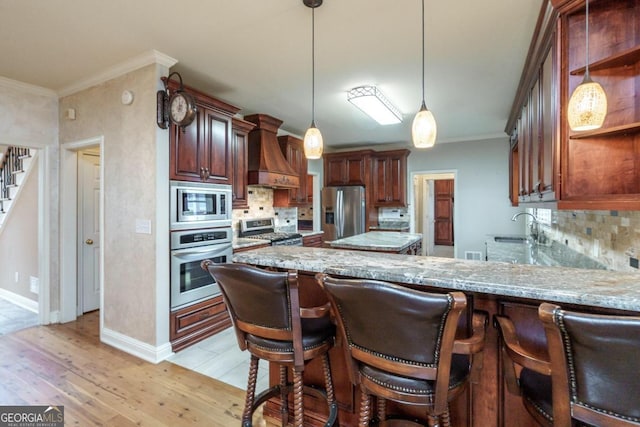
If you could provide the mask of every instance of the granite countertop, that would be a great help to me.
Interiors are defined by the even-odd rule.
[[[324,234],[324,231],[320,230],[319,231],[305,230],[299,230],[298,232],[304,237],[316,235]]]
[[[266,244],[270,244],[270,240],[262,239],[257,239],[245,238],[235,237],[232,242],[232,247],[234,250],[241,249],[249,247],[262,245]]]
[[[369,230],[380,230],[393,231],[404,232],[409,230],[409,223],[405,221],[379,221],[377,226],[371,226]]]
[[[268,267],[273,267],[381,280],[417,285],[427,285],[446,289],[544,301],[610,308],[640,312],[640,274],[619,272],[496,262],[473,261],[425,256],[412,256],[383,253],[337,250],[320,248],[275,246],[234,254],[232,261]]]
[[[392,251],[399,252],[416,242],[422,239],[422,235],[402,232],[382,231],[373,231],[329,242],[332,248],[349,249],[372,251]]]
[[[486,240],[487,260],[550,266],[557,266],[606,270],[607,266],[597,261],[577,252],[558,242],[554,241],[547,245],[539,244],[534,244],[523,236],[499,236],[525,239],[520,242],[510,242],[508,243],[496,242],[494,236]]]

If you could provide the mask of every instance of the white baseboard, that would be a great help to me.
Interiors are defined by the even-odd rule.
[[[0,297],[10,302],[34,313],[38,314],[38,301],[35,301],[5,289],[0,288]]]
[[[164,360],[173,354],[171,346],[169,342],[157,347],[143,342],[107,328],[103,327],[100,338],[102,342],[149,362],[156,364]]]

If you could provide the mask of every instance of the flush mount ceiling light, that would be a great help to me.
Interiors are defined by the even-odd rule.
[[[412,138],[414,146],[418,148],[428,148],[434,146],[437,133],[437,128],[434,116],[426,107],[425,98],[425,35],[424,12],[424,0],[422,0],[422,102],[421,107],[414,119],[412,125]]]
[[[315,27],[314,29],[315,19],[314,13],[316,8],[322,5],[322,0],[303,0],[303,3],[312,10],[312,94],[312,119],[311,124],[304,136],[303,144],[304,148],[304,152],[307,159],[318,159],[322,156],[323,150],[323,139],[319,129],[315,126]]]
[[[402,115],[398,109],[374,86],[368,85],[353,88],[347,92],[348,100],[369,116],[382,125],[396,124],[402,122]]]
[[[571,130],[576,131],[584,131],[597,129],[601,127],[605,119],[607,112],[607,100],[606,95],[601,85],[590,78],[589,69],[589,0],[586,1],[585,24],[585,29],[586,39],[585,43],[586,59],[585,72],[583,80],[581,84],[575,88],[570,98],[568,106],[568,119]]]

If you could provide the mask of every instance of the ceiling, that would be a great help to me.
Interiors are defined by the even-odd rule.
[[[153,49],[179,60],[172,70],[180,73],[187,84],[243,109],[239,114],[266,113],[285,121],[281,129],[302,136],[311,121],[311,10],[299,0],[183,0],[179,2],[162,0],[82,0],[30,1],[0,0],[0,76],[64,93],[66,88]],[[392,143],[409,145],[412,118],[420,107],[422,73],[420,0],[326,0],[315,12],[315,72],[315,120],[329,149]],[[542,0],[425,0],[425,100],[438,121],[438,143],[477,140],[502,136],[522,71]],[[405,116],[401,125],[380,126],[347,101],[346,91],[362,84],[376,84]]]

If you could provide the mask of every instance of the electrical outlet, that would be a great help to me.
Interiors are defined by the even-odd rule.
[[[15,283],[19,283],[19,272],[16,271],[14,277]]]
[[[39,278],[32,276],[30,276],[30,292],[37,294],[39,293]]]

